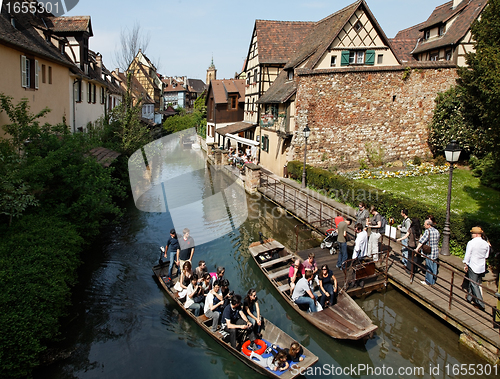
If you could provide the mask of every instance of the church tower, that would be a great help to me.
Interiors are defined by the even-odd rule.
[[[216,74],[217,70],[216,69],[213,60],[213,56],[212,59],[211,64],[207,70],[206,84],[207,88],[212,80],[216,80]]]

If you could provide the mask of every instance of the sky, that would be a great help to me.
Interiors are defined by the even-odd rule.
[[[254,25],[256,19],[287,21],[318,21],[354,2],[354,0],[334,0],[330,1],[318,0],[255,0],[244,2],[225,0],[146,0],[140,1],[122,0],[81,0],[66,16],[90,15],[94,35],[90,40],[90,49],[102,54],[105,66],[111,70],[116,69],[115,52],[120,43],[121,31],[138,23],[144,33],[150,35],[150,42],[145,54],[155,63],[158,63],[158,72],[165,76],[185,76],[206,81],[206,69],[210,66],[212,58],[217,70],[217,79],[232,78],[236,72],[241,72],[249,47]],[[436,7],[447,1],[443,0],[367,0],[368,6],[389,39],[393,38],[399,31],[425,21]]]

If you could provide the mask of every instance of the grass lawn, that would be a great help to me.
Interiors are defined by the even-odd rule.
[[[460,214],[468,213],[476,216],[478,220],[478,225],[483,220],[500,226],[500,192],[480,185],[479,178],[474,177],[470,171],[465,169],[455,169],[453,173],[453,181],[451,203],[451,211]],[[413,199],[437,206],[446,209],[449,173],[416,177],[376,179],[358,179],[362,182],[368,185],[397,194],[402,194]]]

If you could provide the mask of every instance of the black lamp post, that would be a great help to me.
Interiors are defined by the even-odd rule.
[[[306,125],[304,129],[303,130],[303,135],[305,139],[304,158],[303,170],[302,177],[302,186],[300,187],[305,188],[306,186],[306,164],[307,146],[307,142],[308,138],[310,135],[310,130],[307,125]]]
[[[448,189],[446,218],[443,231],[443,239],[441,251],[441,255],[449,256],[450,254],[449,248],[450,230],[450,211],[451,197],[452,183],[453,167],[454,163],[458,162],[459,157],[461,152],[460,148],[456,141],[452,140],[445,149],[445,156],[450,165],[450,169]]]

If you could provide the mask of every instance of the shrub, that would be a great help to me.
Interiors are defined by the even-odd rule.
[[[413,160],[413,164],[416,166],[420,166],[422,164],[422,160],[419,156],[415,156]]]
[[[442,155],[438,155],[434,160],[434,164],[437,166],[442,166],[446,164],[447,162],[444,156]]]

